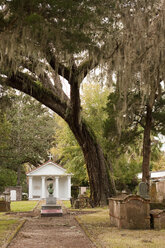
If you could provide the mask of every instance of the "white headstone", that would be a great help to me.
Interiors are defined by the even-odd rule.
[[[11,201],[16,201],[16,190],[12,190],[11,189],[10,194]]]

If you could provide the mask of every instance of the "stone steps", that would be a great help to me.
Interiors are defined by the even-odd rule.
[[[62,206],[50,204],[48,206],[48,204],[46,205],[42,205],[41,210],[41,217],[59,217],[63,215]]]

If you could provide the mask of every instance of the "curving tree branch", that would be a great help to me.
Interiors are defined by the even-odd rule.
[[[66,119],[66,114],[68,110],[69,106],[65,101],[63,101],[53,91],[46,87],[41,83],[37,81],[36,80],[35,78],[27,74],[21,72],[17,72],[16,74],[9,77],[8,78],[0,77],[0,82],[1,84],[5,84],[11,87],[21,91],[33,97],[49,108],[55,112],[64,119]]]

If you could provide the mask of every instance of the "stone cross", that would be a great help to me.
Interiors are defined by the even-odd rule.
[[[49,157],[49,160],[52,160],[53,157],[50,153],[48,157]]]
[[[143,182],[140,182],[139,185],[139,195],[144,198],[149,198],[149,193],[148,195],[149,191],[148,193],[148,187],[147,183]]]

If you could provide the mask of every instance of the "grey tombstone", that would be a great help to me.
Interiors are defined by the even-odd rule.
[[[46,198],[46,205],[52,204],[56,205],[56,197],[52,197],[54,196],[49,194],[49,197]]]
[[[139,185],[139,195],[144,198],[147,199],[149,198],[149,194],[148,187],[147,183],[143,182],[140,182]]]

